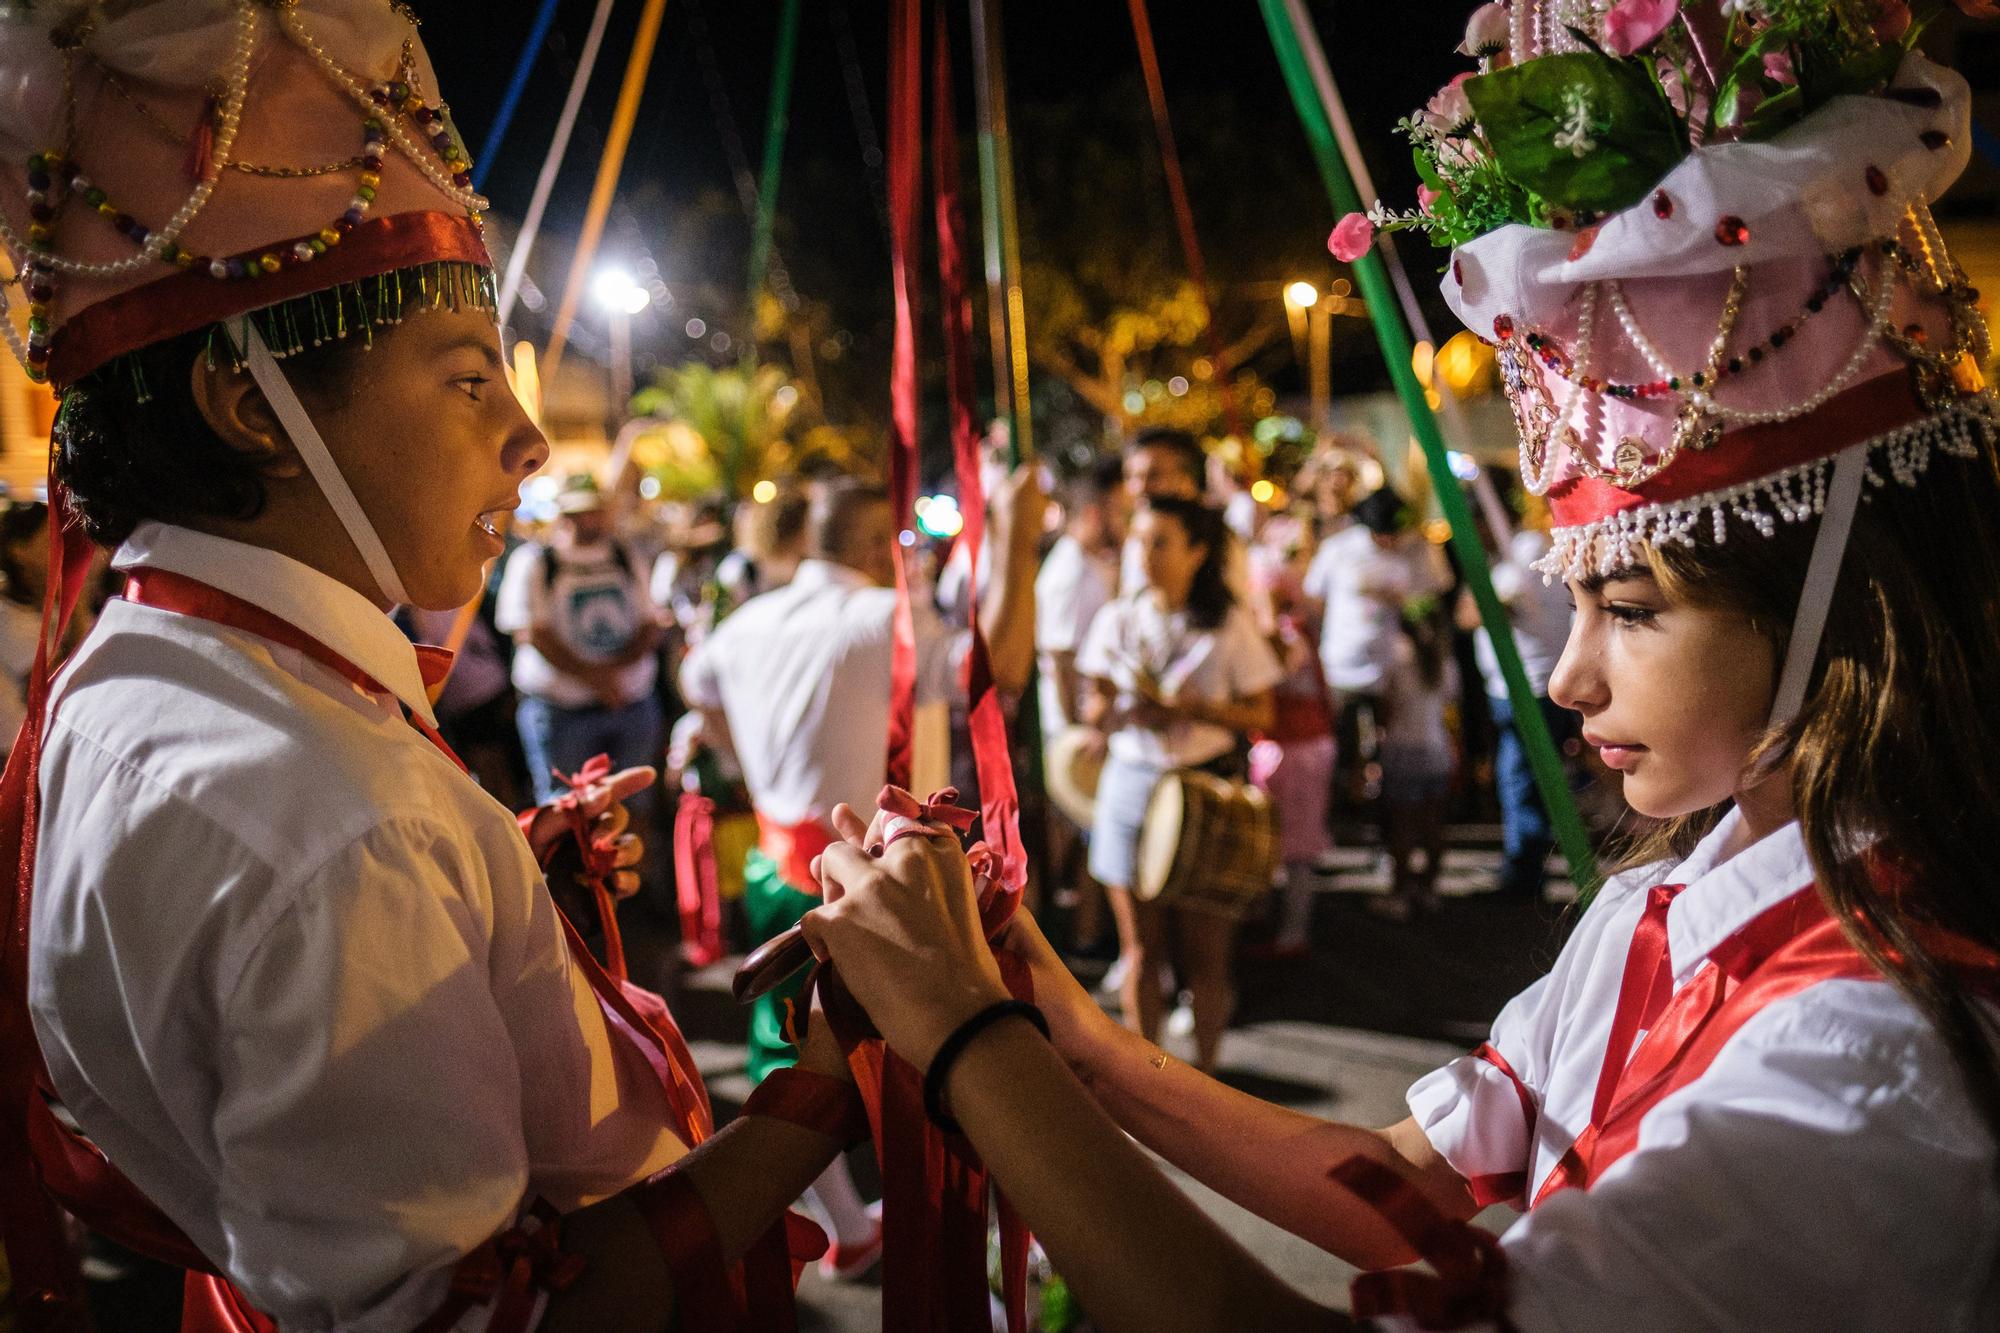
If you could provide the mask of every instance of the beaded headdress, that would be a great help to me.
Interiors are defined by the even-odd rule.
[[[393,321],[417,305],[492,304],[488,258],[478,223],[485,202],[471,188],[470,160],[442,102],[412,15],[391,0],[62,0],[0,6],[0,233],[13,269],[0,287],[0,326],[28,373],[61,389],[128,352],[283,302],[290,319],[261,333],[276,355]]]
[[[1911,6],[1819,0],[1515,0],[1476,11],[1463,49],[1482,71],[1455,81],[1403,126],[1417,146],[1424,207],[1343,222],[1352,231],[1420,228],[1453,247],[1442,290],[1466,326],[1495,345],[1518,428],[1523,480],[1551,504],[1554,546],[1541,568],[1554,578],[1604,573],[1633,563],[1647,544],[1725,538],[1736,524],[1765,534],[1825,512],[1837,455],[1852,454],[1860,488],[1917,481],[1936,451],[1969,456],[1997,420],[1978,368],[1990,352],[1975,293],[1948,254],[1928,209],[1968,162],[1970,93],[1964,79],[1912,49]]]

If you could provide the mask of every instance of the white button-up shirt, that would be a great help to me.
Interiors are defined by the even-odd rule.
[[[640,1057],[612,1044],[587,981],[571,962],[551,900],[514,819],[407,723],[399,706],[430,716],[413,649],[384,614],[351,589],[282,555],[183,529],[149,523],[118,553],[118,566],[156,566],[204,581],[288,621],[345,657],[393,693],[371,695],[298,652],[202,619],[115,600],[60,682],[41,773],[42,808],[28,984],[33,1018],[57,1091],[90,1138],[261,1308],[289,1329],[407,1330],[444,1302],[454,1265],[540,1196],[564,1211],[616,1192],[678,1157],[663,1093]],[[462,1326],[484,1327],[487,1307],[475,1307]]]
[[[1886,980],[1825,980],[1763,1008],[1739,1029],[1700,1077],[1661,1100],[1641,1121],[1636,1149],[1609,1166],[1590,1188],[1559,1191],[1504,1232],[1513,1325],[1522,1330],[1964,1330],[2000,1328],[2000,1293],[1994,1279],[2000,1236],[1994,1141],[1967,1096],[1948,1049],[1921,1013]],[[1496,1021],[1491,1041],[1531,1092],[1539,1110],[1531,1131],[1512,1083],[1491,1063],[1469,1055],[1417,1082],[1407,1101],[1432,1144],[1466,1178],[1524,1172],[1530,1200],[1588,1124],[1630,944],[1651,885],[1685,884],[1667,911],[1669,948],[1676,989],[1690,980],[1728,936],[1814,879],[1799,826],[1792,823],[1717,866],[1716,855],[1739,821],[1733,811],[1681,866],[1658,865],[1614,878],[1585,913],[1551,973],[1512,1001]]]
[[[812,558],[802,562],[789,585],[753,598],[722,623],[692,652],[680,670],[681,691],[689,704],[725,713],[744,777],[759,813],[784,826],[829,818],[834,805],[843,801],[864,814],[873,810],[885,780],[896,594],[843,565]],[[948,632],[921,596],[914,601],[917,701],[949,699],[956,691],[957,669],[969,647],[969,631]]]

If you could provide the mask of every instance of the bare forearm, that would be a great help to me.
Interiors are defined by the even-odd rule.
[[[842,1150],[834,1139],[785,1121],[763,1116],[747,1116],[733,1122],[694,1151],[681,1169],[688,1173],[705,1203],[727,1262],[735,1262],[752,1244],[782,1218],[785,1210]]]
[[[534,627],[525,634],[526,645],[532,647],[558,671],[566,675],[588,679],[592,673],[602,669],[602,664],[586,661],[566,645],[551,629]]]
[[[1004,554],[1004,568],[982,599],[981,626],[987,639],[995,684],[1003,693],[1018,694],[1026,685],[1032,669],[1034,654],[1034,623],[1035,533],[1014,531],[1011,523],[1003,518],[996,520],[994,550]]]
[[[1290,1289],[1226,1234],[1125,1137],[1076,1081],[1052,1047],[1025,1023],[1007,1019],[977,1038],[952,1068],[948,1091],[952,1109],[1000,1183],[1100,1326],[1111,1331],[1344,1328],[1351,1325]]]
[[[1233,700],[1219,703],[1201,702],[1188,705],[1186,710],[1194,720],[1241,733],[1253,733],[1268,730],[1274,719],[1274,703],[1269,693],[1246,700]]]
[[[1405,1264],[1416,1258],[1404,1241],[1371,1208],[1331,1183],[1330,1172],[1349,1157],[1363,1155],[1409,1174],[1452,1216],[1470,1216],[1473,1210],[1461,1183],[1432,1153],[1408,1152],[1407,1136],[1320,1119],[1278,1107],[1227,1086],[1162,1053],[1157,1046],[1134,1033],[1107,1025],[1081,1069],[1090,1092],[1118,1123],[1140,1141],[1206,1185],[1262,1217],[1359,1266],[1371,1268]]]

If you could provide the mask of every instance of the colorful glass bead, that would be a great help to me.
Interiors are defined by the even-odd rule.
[[[1869,190],[1878,197],[1887,194],[1889,187],[1889,182],[1885,173],[1877,166],[1871,165],[1866,168],[1865,179]]]
[[[1719,244],[1730,247],[1742,246],[1750,240],[1750,230],[1742,218],[1734,215],[1726,215],[1718,221],[1715,228],[1715,238]]]
[[[1653,211],[1658,219],[1665,220],[1669,219],[1673,216],[1675,209],[1674,202],[1664,189],[1660,189],[1652,198]]]
[[[1511,339],[1515,331],[1515,324],[1511,317],[1503,313],[1495,317],[1493,326],[1497,338],[1503,342]]]

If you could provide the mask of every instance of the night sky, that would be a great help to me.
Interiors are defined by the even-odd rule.
[[[640,356],[672,359],[681,318],[716,300],[695,294],[740,274],[749,238],[731,174],[730,135],[751,164],[760,158],[779,5],[776,0],[670,0],[604,255],[641,242],[681,301],[670,320],[638,331]],[[1334,220],[1314,170],[1254,0],[1171,0],[1150,6],[1155,38],[1219,304],[1268,297],[1267,286],[1293,276],[1332,277],[1323,241]],[[1024,220],[1093,210],[1136,245],[1177,250],[1126,5],[1113,0],[1004,0],[1006,47]],[[827,301],[863,343],[882,336],[888,316],[888,257],[880,213],[881,168],[864,159],[864,140],[885,141],[887,7],[880,0],[809,0],[804,9],[779,210],[779,250],[801,293]],[[1415,191],[1406,145],[1387,130],[1468,62],[1454,54],[1469,3],[1380,5],[1316,0],[1311,9],[1385,197],[1402,203]],[[468,146],[478,155],[536,8],[534,0],[422,0],[423,33]],[[589,0],[561,0],[555,34],[535,65],[523,105],[486,183],[497,213],[517,217],[525,208],[593,11]],[[546,225],[563,255],[579,224],[641,4],[620,0]],[[1100,188],[1068,154],[1076,126],[1128,145],[1138,176]],[[970,158],[972,87],[965,4],[951,3],[965,154]],[[674,222],[707,194],[712,219],[701,244],[678,250]],[[867,101],[868,128],[857,126],[856,83]],[[1023,248],[1033,259],[1039,238],[1024,225]],[[579,328],[578,349],[592,352],[591,329]],[[537,264],[546,285],[560,276]]]

